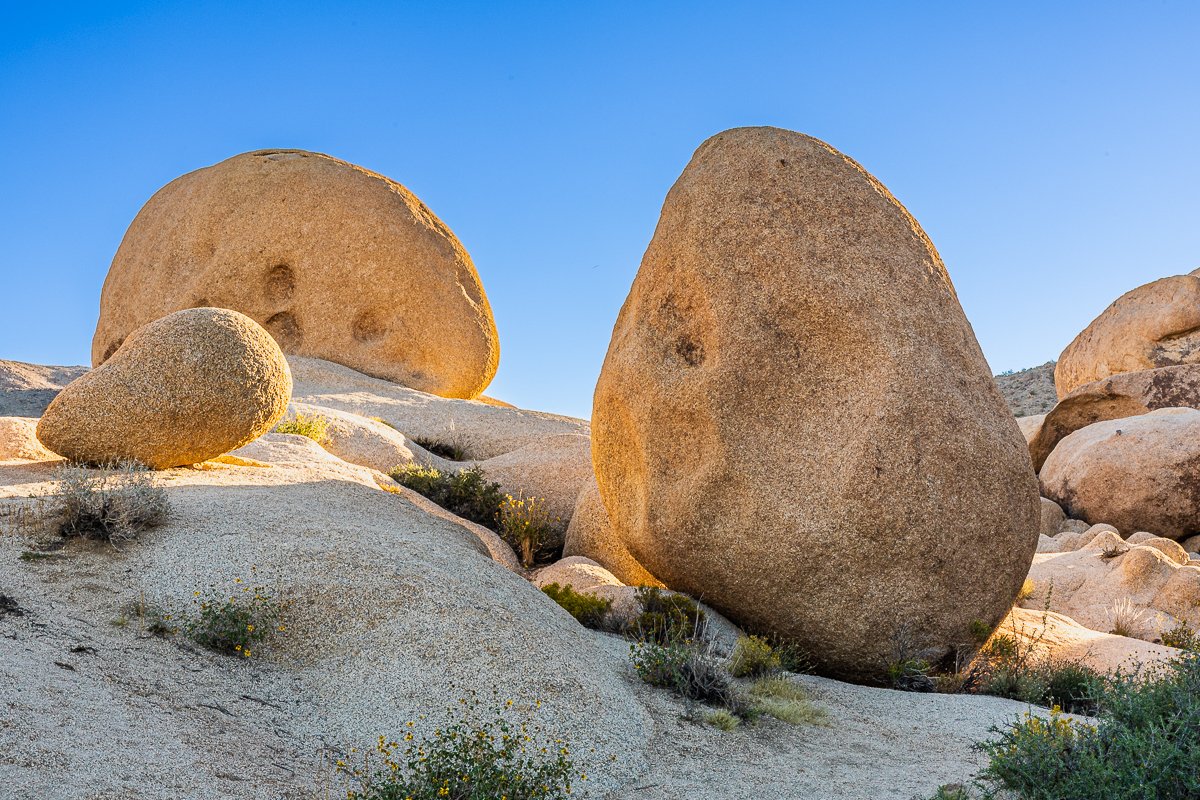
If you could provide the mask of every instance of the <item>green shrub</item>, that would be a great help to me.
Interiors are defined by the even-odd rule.
[[[389,474],[398,483],[421,494],[440,506],[465,519],[499,532],[499,511],[505,497],[498,484],[487,480],[482,470],[477,467],[451,472],[446,472],[413,464],[395,467]]]
[[[1048,720],[1029,714],[1005,730],[996,730],[998,738],[978,746],[990,759],[978,782],[988,797],[1013,796],[1026,800],[1177,800],[1200,797],[1200,656],[1190,653],[1149,675],[1121,673],[1103,681],[1097,699],[1097,723],[1093,726],[1064,717],[1055,709]]]
[[[740,678],[761,676],[777,672],[782,669],[782,661],[780,656],[766,639],[756,636],[742,636],[736,641],[729,667],[732,676]]]
[[[413,731],[415,723],[410,721],[404,734],[395,742],[381,736],[376,746],[377,765],[351,768],[341,759],[336,766],[358,783],[358,789],[347,792],[347,800],[534,800],[563,800],[571,795],[574,779],[587,780],[586,774],[578,773],[572,762],[569,745],[560,738],[548,737],[527,719],[540,702],[523,712],[510,701],[485,708],[471,692],[452,710],[453,721],[420,739]]]
[[[596,629],[606,629],[609,614],[612,605],[612,601],[593,594],[576,592],[570,585],[561,586],[557,583],[552,583],[542,588],[543,592],[571,614],[579,622],[586,627]]]
[[[275,433],[300,435],[311,439],[319,444],[324,444],[328,436],[329,421],[325,418],[317,415],[298,414],[280,421],[274,428]]]
[[[499,521],[499,533],[518,555],[523,565],[528,569],[539,563],[548,563],[556,560],[563,547],[564,531],[546,509],[546,501],[542,498],[505,496],[500,504]]]
[[[80,538],[105,541],[115,544],[131,540],[143,531],[163,524],[169,516],[170,506],[166,491],[157,485],[152,472],[131,461],[94,469],[69,468],[59,471],[53,490],[39,497],[20,522],[69,538]]]
[[[257,647],[273,635],[286,629],[282,619],[286,604],[270,594],[264,586],[247,584],[240,577],[234,581],[236,587],[230,594],[211,586],[206,592],[194,591],[195,614],[183,622],[182,628],[187,636],[199,645],[226,655],[239,655],[249,658]]]
[[[664,644],[702,638],[707,626],[706,614],[695,601],[685,595],[664,591],[656,587],[638,587],[636,597],[643,610],[629,626],[629,631],[636,640]]]
[[[1174,628],[1162,633],[1161,640],[1164,645],[1185,650],[1200,651],[1200,635],[1185,622],[1182,622]]]
[[[714,652],[712,644],[696,640],[675,640],[662,644],[649,640],[631,644],[631,660],[638,675],[645,683],[669,689],[685,699],[724,708],[741,717],[747,718],[749,710],[744,698],[732,681],[724,665]]]

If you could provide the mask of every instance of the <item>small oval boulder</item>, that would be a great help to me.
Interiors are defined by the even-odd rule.
[[[242,446],[270,430],[286,412],[292,385],[289,367],[278,345],[260,325],[236,311],[214,308],[196,308],[176,312],[135,330],[104,364],[70,383],[50,404],[37,426],[38,439],[50,450],[73,461],[97,465],[130,459],[156,469],[199,463]]]

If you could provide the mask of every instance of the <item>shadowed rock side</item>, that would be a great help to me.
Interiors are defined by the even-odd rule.
[[[1118,298],[1077,336],[1062,353],[1055,369],[1055,381],[1058,398],[1064,398],[1079,386],[1117,374],[1174,365],[1200,363],[1200,276],[1191,274],[1164,278],[1136,288]]]
[[[137,329],[108,361],[69,384],[50,404],[37,426],[38,439],[51,451],[77,462],[98,464],[131,459],[156,469],[199,463],[246,444],[271,429],[286,411],[292,383],[287,361],[268,333],[246,316],[226,309],[200,308],[176,312]]]
[[[1139,415],[1155,409],[1173,407],[1200,407],[1200,364],[1188,364],[1120,374],[1078,387],[1059,402],[1045,417],[1030,443],[1030,451],[1035,471],[1040,471],[1046,459],[1059,441],[1073,432],[1096,422]]]
[[[92,349],[93,365],[102,364],[133,329],[173,311],[200,305],[238,309],[264,326],[286,352],[331,360],[363,372],[441,396],[470,398],[480,394],[495,374],[499,356],[498,337],[485,293],[469,256],[453,233],[413,194],[392,180],[328,156],[297,150],[266,150],[242,154],[176,179],[152,196],[126,233],[105,281]]]
[[[600,490],[616,536],[640,564],[670,587],[701,598],[744,628],[793,638],[818,659],[824,674],[877,682],[898,654],[940,659],[971,638],[971,624],[996,626],[1008,611],[1027,572],[1038,537],[1038,493],[1025,442],[999,393],[935,248],[904,208],[858,164],[814,138],[774,128],[743,128],[722,133],[703,143],[666,198],[660,221],[615,328],[594,398],[593,455]]]

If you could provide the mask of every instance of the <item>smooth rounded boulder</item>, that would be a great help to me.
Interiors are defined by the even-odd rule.
[[[1163,278],[1133,289],[1116,300],[1083,330],[1060,355],[1055,368],[1054,378],[1057,395],[1061,399],[1080,386],[1117,374],[1174,365],[1200,363],[1200,275],[1191,274]]]
[[[155,194],[134,218],[113,260],[101,295],[101,311],[92,346],[93,365],[99,366],[113,354],[130,331],[165,314],[190,307],[213,306],[239,310],[265,327],[287,353],[334,361],[358,371],[443,397],[472,398],[480,394],[495,374],[499,357],[498,337],[488,301],[471,258],[451,230],[405,187],[383,176],[326,155],[298,150],[264,150],[242,154],[177,178]]]
[[[1119,374],[1078,387],[1061,400],[1044,418],[1029,441],[1030,452],[1035,471],[1040,471],[1046,459],[1059,441],[1075,431],[1100,421],[1140,415],[1156,409],[1174,407],[1200,407],[1200,364],[1187,364]]]
[[[908,656],[937,662],[1004,617],[1021,587],[1038,541],[1039,498],[1026,443],[996,386],[937,251],[916,222],[880,183],[851,159],[815,138],[776,128],[742,128],[719,133],[701,146],[668,194],[654,235],[614,329],[593,402],[593,459],[600,491],[618,544],[665,585],[701,599],[749,631],[791,639],[816,659],[823,675],[872,683],[885,682],[888,665]]]
[[[239,312],[216,308],[196,308],[176,312],[135,330],[107,361],[66,386],[49,406],[36,427],[38,439],[50,450],[73,461],[94,465],[129,460],[157,469],[200,463],[242,446],[269,431],[285,414],[293,385],[288,364],[278,345],[262,327]]]
[[[1061,440],[1046,460],[1040,474],[1042,493],[1062,506],[1072,516],[1095,523],[1104,522],[1126,531],[1144,531],[1179,541],[1200,533],[1200,410],[1188,408],[1166,408],[1138,416],[1098,422],[1078,430]]]

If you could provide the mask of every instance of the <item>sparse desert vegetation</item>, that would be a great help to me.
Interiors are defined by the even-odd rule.
[[[347,800],[499,800],[566,800],[588,777],[573,764],[570,743],[541,731],[534,716],[542,703],[521,706],[510,700],[501,702],[495,694],[486,705],[471,691],[446,713],[451,721],[430,733],[412,721],[401,727],[393,740],[381,735],[375,747],[374,760],[365,754],[360,767],[354,753],[338,761],[338,770],[352,778],[356,786],[346,793]]]
[[[280,421],[274,428],[274,432],[282,434],[290,434],[303,436],[321,444],[325,442],[328,436],[329,422],[327,418],[310,414],[294,414]]]

